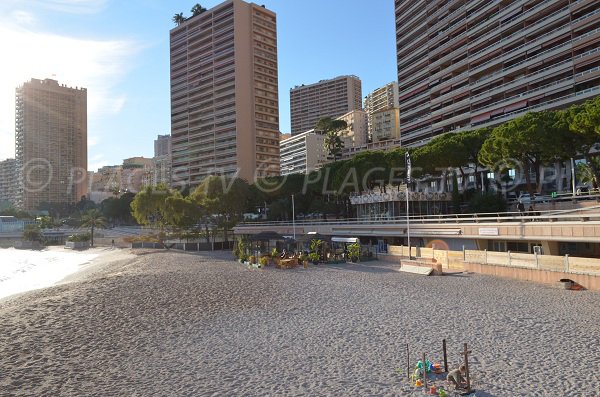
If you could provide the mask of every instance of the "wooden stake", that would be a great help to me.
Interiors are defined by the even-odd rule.
[[[409,345],[407,344],[406,343],[407,361],[407,377],[410,382],[411,371],[410,358]]]
[[[467,393],[470,393],[471,391],[470,377],[469,370],[468,360],[468,356],[470,352],[468,349],[467,343],[464,343],[464,353],[463,351],[464,359],[466,376],[467,386],[466,384],[466,389]]]
[[[426,360],[426,356],[424,352],[423,354],[423,362],[422,360],[423,366],[423,382],[424,388],[426,391],[427,387],[427,371]]]
[[[447,340],[443,339],[443,355],[444,365],[444,369],[447,374],[448,371],[447,352],[446,345],[446,341]]]

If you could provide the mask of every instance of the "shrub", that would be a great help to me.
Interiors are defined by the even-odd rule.
[[[487,213],[502,212],[506,211],[507,204],[504,198],[500,196],[493,192],[488,192],[484,193],[480,193],[473,196],[469,202],[468,207],[469,212],[474,213]]]
[[[308,254],[308,258],[311,262],[316,263],[319,261],[320,257],[320,255],[319,254],[315,252],[312,252]]]
[[[26,225],[23,234],[23,238],[27,241],[41,241],[41,233],[39,228],[35,225]]]
[[[266,266],[268,263],[268,258],[266,256],[262,256],[259,260],[259,264],[262,266]]]
[[[84,233],[82,234],[72,235],[67,238],[67,241],[72,242],[86,242],[90,241],[90,234],[88,233]]]
[[[351,261],[358,260],[359,260],[360,252],[360,247],[359,243],[353,243],[348,246],[348,256]]]

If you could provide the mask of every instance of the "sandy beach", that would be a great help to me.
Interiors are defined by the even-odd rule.
[[[389,265],[379,263],[335,265],[289,270],[249,269],[232,260],[229,253],[199,255],[186,253],[116,250],[117,254],[101,254],[88,269],[76,273],[58,285],[0,301],[0,395],[13,396],[398,396],[424,395],[422,391],[408,384],[403,370],[406,366],[405,346],[408,342],[414,355],[424,352],[438,362],[441,357],[441,340],[447,339],[450,365],[459,365],[461,345],[467,341],[472,352],[470,362],[477,396],[590,396],[599,394],[600,293],[586,291],[565,291],[542,285],[468,274],[426,278],[397,272]]]

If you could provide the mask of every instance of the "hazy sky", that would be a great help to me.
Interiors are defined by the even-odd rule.
[[[31,78],[53,78],[64,84],[88,88],[88,169],[94,170],[103,165],[120,164],[127,157],[153,155],[153,141],[158,134],[170,133],[169,68],[169,30],[173,27],[172,16],[180,11],[187,15],[196,1],[168,0],[0,0],[0,51],[2,55],[0,81],[0,160],[14,157],[14,102],[15,88]],[[394,9],[393,0],[377,0],[369,2],[354,0],[266,0],[258,2],[277,13],[278,23],[279,86],[280,130],[289,133],[289,89],[300,84],[307,84],[340,75],[353,74],[362,78],[363,97],[370,91],[396,79]],[[220,0],[200,2],[207,9],[219,4]]]

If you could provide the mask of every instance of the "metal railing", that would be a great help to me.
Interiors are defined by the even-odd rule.
[[[339,225],[368,225],[386,223],[404,225],[409,220],[411,225],[443,224],[478,223],[490,223],[523,222],[536,221],[540,222],[581,221],[600,221],[600,206],[592,209],[580,209],[575,212],[571,210],[559,210],[535,211],[536,215],[530,215],[525,212],[508,212],[461,214],[426,215],[396,216],[375,216],[367,218],[324,219],[307,221],[303,220],[289,221],[247,222],[238,224],[237,228],[244,227],[293,227],[314,226]],[[600,195],[590,196],[600,199]]]

